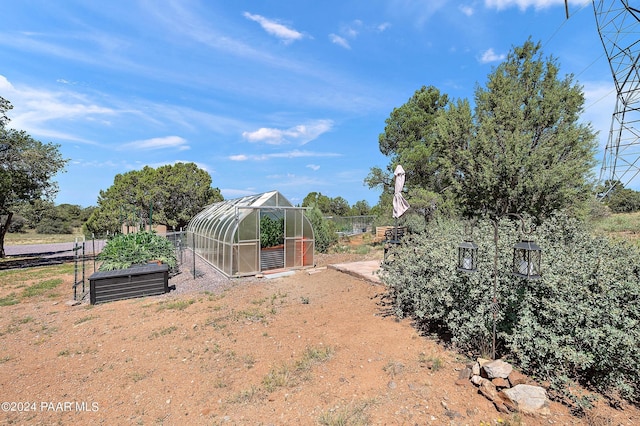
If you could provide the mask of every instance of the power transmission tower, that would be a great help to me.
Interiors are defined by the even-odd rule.
[[[612,120],[598,184],[605,188],[598,194],[598,198],[605,198],[618,182],[626,186],[640,173],[640,76],[638,63],[640,56],[640,11],[636,0],[636,7],[629,5],[629,0],[620,0],[600,1],[592,0],[598,31],[611,68],[617,94],[615,109],[612,116]]]

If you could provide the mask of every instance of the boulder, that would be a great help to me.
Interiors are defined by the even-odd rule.
[[[487,378],[491,379],[496,378],[507,378],[511,373],[513,369],[511,365],[501,360],[497,360],[489,362],[483,365],[482,368],[486,374]]]
[[[509,388],[510,386],[508,380],[500,377],[492,379],[491,378],[491,382],[498,388]]]
[[[505,401],[493,383],[487,379],[483,379],[479,386],[479,392],[488,399],[493,402],[495,406],[498,411],[504,413],[508,413],[512,411],[506,403],[505,405]]]
[[[546,390],[544,388],[537,386],[523,384],[519,384],[511,388],[502,390],[500,393],[504,400],[508,399],[517,405],[517,410],[523,414],[536,415],[546,415],[550,414],[549,401]]]
[[[529,380],[525,375],[515,370],[514,370],[509,374],[508,379],[511,386],[512,387],[513,387],[519,384],[527,384]]]
[[[467,379],[467,380],[471,378],[473,374],[472,375],[472,370],[470,367],[466,367],[460,371],[458,377],[458,379]]]

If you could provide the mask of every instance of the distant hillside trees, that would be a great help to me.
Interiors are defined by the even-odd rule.
[[[595,162],[596,136],[590,125],[579,121],[585,100],[581,87],[574,83],[571,76],[559,77],[559,68],[554,58],[543,59],[540,44],[528,40],[522,46],[512,48],[505,61],[489,75],[486,87],[477,86],[473,111],[468,100],[453,101],[434,87],[422,87],[402,106],[393,110],[379,139],[380,151],[391,159],[385,171],[373,167],[365,181],[371,188],[378,187],[388,194],[393,192],[393,170],[398,163],[406,170],[406,187],[409,192],[416,187],[428,191],[441,213],[473,215],[484,214],[494,217],[502,217],[509,213],[526,213],[538,218],[548,217],[554,210],[569,208],[574,210],[584,205],[591,195],[590,174]]]
[[[17,208],[24,203],[32,203],[38,200],[50,200],[56,194],[58,187],[52,178],[63,169],[67,161],[63,159],[59,149],[59,145],[48,143],[46,144],[34,139],[24,131],[6,128],[9,119],[6,114],[12,107],[9,101],[0,96],[0,258],[4,257],[4,238],[8,231]]]
[[[36,200],[31,203],[24,203],[16,208],[16,212],[20,219],[22,226],[18,229],[9,230],[12,232],[20,232],[28,229],[32,229],[41,234],[71,234],[75,228],[80,228],[89,217],[96,207],[90,207],[84,208],[78,205],[66,204],[55,205],[53,202],[44,200]]]
[[[363,216],[371,214],[371,208],[366,200],[357,201],[353,206],[350,206],[347,200],[340,196],[333,198],[329,197],[318,192],[310,192],[303,200],[302,207],[314,207],[319,209],[324,216]]]
[[[349,215],[352,216],[366,216],[371,214],[371,208],[369,204],[366,200],[360,200],[355,203],[351,206]]]
[[[163,224],[176,229],[184,228],[193,216],[201,211],[206,205],[223,200],[220,190],[211,186],[212,180],[208,172],[199,168],[193,163],[175,163],[177,164],[163,166],[156,169],[146,166],[141,170],[115,175],[113,186],[99,192],[98,207],[85,224],[85,231],[98,234],[118,232],[123,224],[138,225],[141,221],[147,224],[151,215],[155,224]]]
[[[609,180],[605,183],[606,188],[612,187],[612,189],[604,200],[606,204],[611,210],[614,213],[630,213],[640,211],[640,192],[628,188],[624,188],[623,184],[619,181],[613,182],[613,186]]]

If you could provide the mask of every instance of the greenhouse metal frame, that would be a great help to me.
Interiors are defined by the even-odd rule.
[[[305,208],[295,207],[277,190],[265,193],[227,200],[207,206],[191,220],[187,228],[187,240],[193,248],[195,254],[228,277],[255,275],[267,271],[312,267],[314,263],[314,235],[312,225],[304,213]],[[261,218],[266,217],[284,221],[283,244],[275,247],[261,248]]]

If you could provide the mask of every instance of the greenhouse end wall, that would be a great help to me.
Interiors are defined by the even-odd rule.
[[[310,222],[304,213],[305,209],[292,206],[290,202],[276,190],[268,193],[254,195],[212,204],[204,209],[192,219],[187,228],[188,239],[194,250],[195,254],[227,276],[240,276],[253,275],[275,269],[293,269],[314,266],[314,251],[315,243],[313,230]],[[269,247],[261,247],[261,220],[266,217],[275,222],[282,222],[282,244]]]

